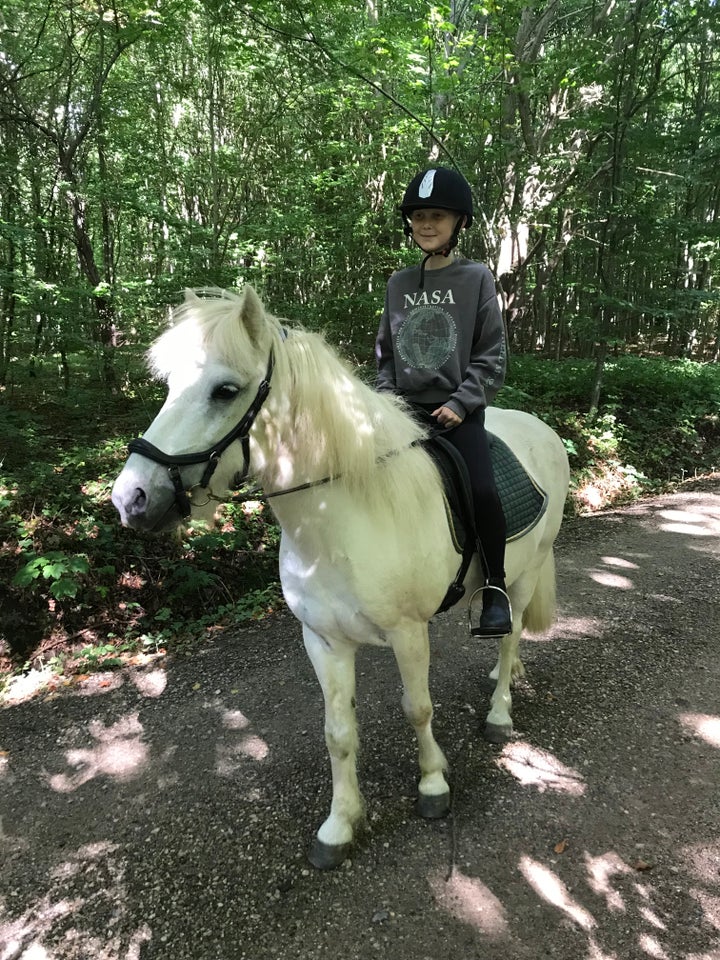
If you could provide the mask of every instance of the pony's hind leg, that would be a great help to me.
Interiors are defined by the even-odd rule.
[[[351,847],[356,826],[364,819],[364,803],[358,787],[356,764],[358,738],[355,711],[355,648],[342,642],[329,643],[304,624],[303,633],[305,646],[323,691],[325,706],[325,738],[331,761],[332,779],[332,800],[330,814],[320,828],[308,857],[312,864],[321,869],[335,868],[346,859]]]
[[[449,812],[449,788],[445,777],[447,762],[432,733],[433,709],[428,687],[429,667],[429,641],[427,623],[407,625],[393,634],[390,638],[403,683],[402,707],[417,736],[420,772],[419,794],[416,808],[419,814],[427,818],[440,818]]]
[[[518,656],[518,647],[523,625],[519,617],[512,633],[502,638],[500,642],[499,658],[496,666],[489,676],[496,681],[491,700],[491,708],[486,720],[484,735],[487,740],[494,743],[502,743],[509,739],[513,732],[511,687],[514,680],[524,675],[524,668]]]
[[[513,733],[511,685],[526,674],[518,653],[519,642],[523,629],[535,633],[547,630],[553,622],[555,609],[555,567],[553,553],[551,548],[544,556],[538,569],[528,571],[510,585],[510,595],[513,611],[514,631],[501,640],[498,663],[489,676],[497,682],[491,700],[491,709],[486,721],[485,738],[492,742],[499,743],[506,741]]]

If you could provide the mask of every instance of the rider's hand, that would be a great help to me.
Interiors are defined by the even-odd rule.
[[[462,418],[457,415],[453,410],[446,406],[441,406],[432,412],[432,416],[436,418],[441,426],[446,427],[456,427],[462,422]]]

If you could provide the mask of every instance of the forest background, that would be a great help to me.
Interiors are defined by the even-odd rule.
[[[717,468],[720,457],[720,294],[720,54],[717,0],[490,0],[429,4],[420,0],[279,0],[162,0],[152,7],[131,0],[5,0],[0,18],[0,666],[6,672],[38,664],[76,673],[209,637],[220,625],[263,614],[279,603],[275,569],[277,530],[265,512],[229,506],[216,530],[192,529],[180,540],[142,538],[119,528],[107,495],[130,438],[146,426],[161,403],[162,387],[149,381],[141,359],[185,287],[255,285],[272,312],[324,332],[365,377],[373,375],[373,344],[387,276],[418,257],[404,240],[396,207],[412,174],[432,162],[457,166],[473,185],[477,225],[462,238],[462,253],[486,261],[497,277],[511,342],[511,370],[498,402],[536,412],[558,429],[572,458],[572,510],[595,509]]]

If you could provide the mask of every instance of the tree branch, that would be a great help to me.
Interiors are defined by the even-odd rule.
[[[345,70],[369,86],[399,109],[422,128],[445,155],[453,166],[458,170],[458,165],[453,155],[427,124],[393,95],[358,69],[344,61],[331,51],[320,41],[312,30],[305,36],[288,31],[274,26],[253,13],[246,10],[244,15],[250,20],[269,32],[287,39],[293,42],[311,44],[317,49],[331,62]]]

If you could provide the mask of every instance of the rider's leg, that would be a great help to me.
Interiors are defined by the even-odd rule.
[[[467,465],[475,508],[476,524],[484,556],[485,569],[489,585],[495,589],[486,589],[483,593],[483,609],[477,634],[499,636],[511,632],[512,627],[509,604],[505,591],[505,572],[504,567],[506,532],[506,522],[494,478],[488,439],[484,425],[484,409],[478,409],[467,416],[459,426],[444,435],[458,449]]]

